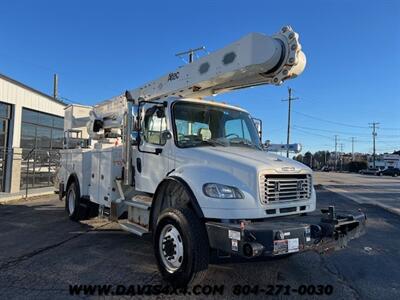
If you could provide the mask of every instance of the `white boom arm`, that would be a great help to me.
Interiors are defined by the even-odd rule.
[[[141,87],[128,91],[130,99],[133,99],[136,103],[140,100],[155,100],[169,96],[190,97],[203,97],[226,92],[232,90],[265,84],[272,84],[279,85],[285,80],[293,78],[301,74],[305,67],[306,59],[301,47],[298,34],[294,32],[290,26],[285,26],[276,34],[270,37],[259,33],[250,33],[239,40],[211,54],[204,56],[193,62],[185,65],[170,73]],[[120,124],[126,111],[126,102],[125,95],[121,95],[94,106],[93,118],[104,119],[104,128],[115,128],[115,124]]]
[[[132,99],[138,99],[151,100],[167,96],[200,97],[226,92],[231,90],[265,84],[281,84],[284,80],[296,77],[304,70],[306,60],[298,39],[298,35],[288,26],[283,28],[280,32],[271,37],[257,33],[250,33],[239,40],[217,51],[199,59],[139,88],[129,91]]]

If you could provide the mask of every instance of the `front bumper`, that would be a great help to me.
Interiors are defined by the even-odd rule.
[[[206,222],[207,231],[211,248],[221,250],[224,252],[234,254],[245,257],[268,256],[276,256],[284,254],[314,250],[320,252],[324,252],[330,250],[336,250],[345,247],[349,241],[360,236],[365,232],[366,214],[360,211],[355,213],[341,212],[336,212],[334,207],[332,206],[327,209],[321,210],[321,214],[312,214],[305,216],[300,215],[283,217],[272,218],[261,221],[243,221],[236,223]]]

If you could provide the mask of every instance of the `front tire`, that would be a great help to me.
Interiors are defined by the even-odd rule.
[[[200,283],[204,278],[208,269],[209,257],[209,245],[205,227],[199,218],[188,208],[168,208],[162,213],[158,219],[153,238],[154,251],[160,272],[165,280],[176,287],[183,287]]]
[[[70,219],[76,221],[83,220],[86,218],[87,214],[87,205],[83,203],[81,198],[80,196],[80,192],[75,182],[74,182],[69,185],[67,191],[65,203],[65,208],[68,214]]]

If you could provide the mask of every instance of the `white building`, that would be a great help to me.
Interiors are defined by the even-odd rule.
[[[31,188],[51,186],[57,160],[57,149],[62,148],[63,130],[64,103],[7,76],[0,74],[0,192],[15,193],[27,187]]]
[[[392,154],[385,154],[383,157],[384,162],[385,160],[385,167],[388,168],[400,168],[400,155]]]
[[[380,154],[382,155],[377,155],[375,159],[375,166],[381,169],[392,168],[400,168],[400,155],[394,154]],[[371,155],[369,156],[368,157],[368,167],[371,168],[373,167],[373,156]]]

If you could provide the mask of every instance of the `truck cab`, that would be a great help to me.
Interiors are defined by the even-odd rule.
[[[132,164],[135,168],[135,189],[153,194],[166,177],[175,177],[185,182],[191,189],[205,217],[223,219],[261,218],[310,212],[315,210],[316,198],[312,183],[312,172],[308,167],[295,161],[266,151],[250,114],[241,108],[213,101],[190,99],[177,99],[173,98],[159,104],[147,104],[140,108],[140,119],[139,140],[133,148]]]

